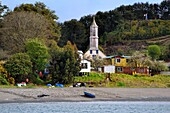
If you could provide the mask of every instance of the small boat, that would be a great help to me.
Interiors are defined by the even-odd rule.
[[[95,98],[95,95],[87,92],[84,92],[84,95],[87,97],[91,98]]]

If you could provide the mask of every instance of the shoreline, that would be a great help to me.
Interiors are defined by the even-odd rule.
[[[0,89],[0,104],[5,103],[32,103],[51,102],[88,102],[107,101],[149,101],[170,102],[170,88],[88,88],[82,87],[80,88],[4,88]],[[89,92],[95,94],[96,98],[89,98],[84,96],[84,91]],[[38,96],[40,95],[44,95],[46,96],[38,97]]]

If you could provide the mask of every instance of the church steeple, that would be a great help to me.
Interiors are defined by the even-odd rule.
[[[98,34],[98,27],[95,21],[95,17],[93,17],[93,21],[90,27],[90,49],[94,50],[98,50],[98,37],[99,39]]]
[[[90,38],[89,36],[90,42],[90,47],[88,51],[84,54],[84,58],[86,59],[90,59],[88,60],[96,58],[97,55],[99,59],[106,57],[98,48],[98,38],[99,40],[98,33],[98,27],[95,20],[95,17],[93,17],[93,19],[92,23],[90,27]]]
[[[95,21],[95,17],[93,17],[93,21],[90,27],[90,36],[97,36],[98,38],[98,27]]]
[[[95,21],[95,16],[93,16],[93,21],[92,26],[94,26],[98,27]]]

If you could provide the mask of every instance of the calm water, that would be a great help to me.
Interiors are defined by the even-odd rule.
[[[12,103],[0,104],[0,113],[170,113],[170,102],[53,102],[49,103],[50,102],[46,103]]]

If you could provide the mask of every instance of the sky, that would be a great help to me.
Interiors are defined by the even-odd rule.
[[[135,3],[141,3],[139,2],[147,3],[145,2],[152,3],[156,3],[160,4],[163,0],[0,0],[1,1],[3,5],[6,5],[11,9],[9,10],[13,10],[16,6],[18,6],[23,3],[30,3],[34,4],[36,2],[43,2],[50,10],[54,10],[57,16],[59,17],[58,22],[62,22],[72,20],[70,19],[75,19],[79,20],[81,17],[86,16],[90,14],[95,14],[99,11],[108,11],[113,10],[117,7],[121,6],[122,5],[132,5]]]

